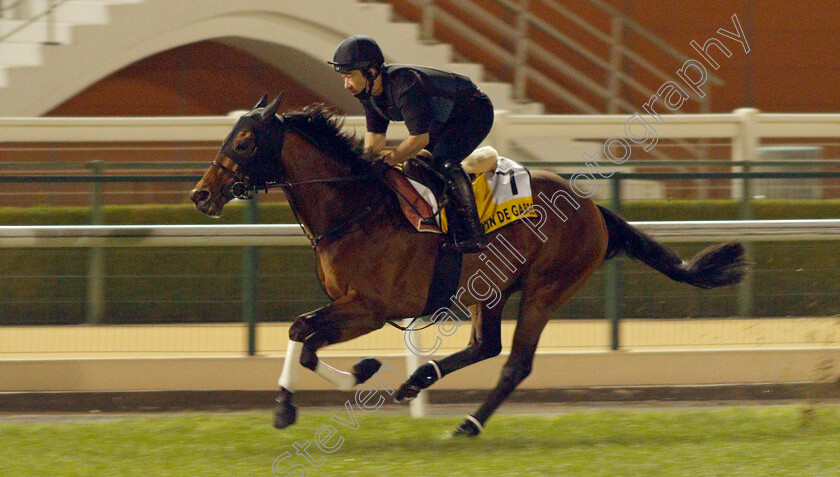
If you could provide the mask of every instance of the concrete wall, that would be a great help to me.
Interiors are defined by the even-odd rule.
[[[522,389],[543,389],[571,387],[709,385],[816,382],[831,382],[839,378],[836,363],[840,363],[840,347],[819,349],[775,350],[740,350],[555,353],[537,354],[532,375],[521,384]],[[1,392],[32,392],[65,391],[75,392],[126,391],[265,390],[275,390],[284,359],[277,357],[231,357],[227,358],[175,358],[22,360],[0,361]],[[505,354],[445,377],[434,387],[438,390],[473,389],[491,389],[497,381],[506,358]],[[330,390],[335,389],[313,373],[305,370],[300,373],[299,390]],[[347,371],[360,357],[326,357],[328,364]],[[404,356],[386,356],[382,361],[407,374]]]
[[[604,320],[552,320],[542,336],[533,374],[522,385],[528,389],[606,386],[681,386],[814,382],[829,382],[840,379],[840,323],[835,318],[786,320],[629,320],[622,324],[622,351],[609,351],[609,323]],[[238,324],[216,325],[7,327],[0,337],[0,392],[108,391],[275,390],[288,337],[288,323],[260,324],[257,343],[258,357],[245,357],[246,327]],[[404,334],[389,327],[351,341],[326,348],[319,354],[326,362],[340,369],[348,370],[362,356],[376,356],[405,373],[407,352]],[[504,322],[501,336],[505,349],[502,355],[445,378],[435,389],[486,389],[495,385],[508,354],[515,323]],[[437,337],[441,339],[434,355],[420,360],[440,358],[462,348],[469,340],[469,326],[462,326],[447,337],[434,326],[420,333],[412,345],[432,353]],[[309,371],[301,372],[300,390],[329,390],[333,387]]]

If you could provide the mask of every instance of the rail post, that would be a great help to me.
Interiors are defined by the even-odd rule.
[[[247,339],[248,355],[253,357],[256,353],[256,328],[258,301],[258,296],[259,246],[245,246],[243,253],[242,296],[242,317],[247,326]],[[244,221],[249,224],[257,224],[259,219],[258,214],[259,213],[256,195],[253,200],[248,201],[244,213]]]
[[[48,0],[46,16],[45,20],[47,24],[47,35],[43,44],[53,46],[58,45],[56,29],[56,14],[55,10],[58,6],[56,0]]]
[[[741,283],[737,284],[738,300],[738,315],[742,317],[751,317],[753,314],[753,304],[754,278],[752,270],[748,269],[745,273]],[[739,215],[740,220],[752,220],[751,196],[752,196],[750,179],[749,175],[751,171],[749,163],[745,162],[742,169],[742,186]],[[745,256],[751,260],[754,255],[754,247],[751,241],[744,242]]]
[[[428,42],[434,41],[434,16],[436,7],[433,0],[423,0],[422,4],[421,31],[421,37],[423,41]]]
[[[609,58],[610,60],[610,69],[607,80],[607,89],[608,93],[607,104],[607,114],[618,114],[618,99],[621,92],[621,83],[619,75],[622,69],[623,47],[624,26],[622,17],[615,14],[611,16],[611,38]]]
[[[510,125],[510,117],[511,115],[509,111],[496,109],[494,112],[494,126],[485,140],[487,144],[495,148],[498,152],[500,156],[507,157],[512,157],[511,142],[509,137]]]
[[[88,251],[88,259],[86,293],[86,323],[91,324],[100,324],[103,318],[105,305],[104,278],[104,249],[100,247],[90,247]],[[104,224],[102,183],[98,179],[101,175],[103,162],[99,160],[88,162],[91,175],[94,179],[91,183],[90,191],[91,195],[89,215],[90,225],[100,225]]]
[[[752,220],[751,202],[752,190],[749,176],[750,172],[750,164],[755,162],[758,156],[758,147],[760,139],[757,130],[757,120],[758,110],[751,108],[742,108],[734,111],[740,121],[740,131],[733,144],[733,160],[739,161],[742,165],[736,169],[741,173],[739,196],[739,215],[741,220]],[[753,317],[753,305],[754,279],[752,270],[748,268],[741,283],[737,285],[738,295],[738,315],[742,317]],[[748,259],[753,258],[754,248],[752,242],[745,242],[745,254]]]
[[[421,390],[417,397],[409,402],[410,416],[416,418],[426,417],[428,405],[428,393]],[[420,367],[420,357],[414,353],[406,346],[406,367],[407,375],[410,376],[414,371]],[[418,349],[422,349],[421,334],[419,331],[406,331],[403,333],[413,333],[412,342]],[[402,325],[407,328],[412,326],[412,318],[403,319]]]
[[[611,325],[611,334],[610,341],[612,350],[618,350],[620,345],[619,331],[620,321],[621,268],[621,261],[620,257],[615,257],[607,263],[605,275],[605,314]],[[617,171],[613,173],[611,184],[612,188],[611,194],[610,207],[615,213],[620,214],[621,210],[621,172]]]

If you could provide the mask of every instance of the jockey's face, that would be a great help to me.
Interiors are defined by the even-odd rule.
[[[349,72],[341,75],[344,82],[344,88],[355,96],[357,95],[365,89],[367,85],[367,81],[366,79],[360,70],[353,70]]]
[[[352,70],[351,72],[340,74],[344,82],[344,88],[356,97],[365,90],[368,85],[368,82],[361,70]],[[381,91],[380,81],[381,75],[378,75],[374,81],[373,88],[373,95],[378,95]]]

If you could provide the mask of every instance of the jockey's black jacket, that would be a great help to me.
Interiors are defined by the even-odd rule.
[[[383,134],[387,131],[389,121],[404,121],[410,134],[415,135],[429,133],[444,126],[458,109],[477,93],[478,88],[468,77],[455,73],[422,66],[406,65],[385,65],[382,71],[383,92],[378,96],[373,96],[361,102],[365,112],[368,132]]]

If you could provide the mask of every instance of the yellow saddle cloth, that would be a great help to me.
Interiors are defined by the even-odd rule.
[[[536,217],[537,215],[531,207],[533,203],[530,181],[530,173],[524,166],[510,159],[496,155],[497,159],[495,169],[478,174],[473,183],[479,217],[484,227],[486,234],[526,217]]]

